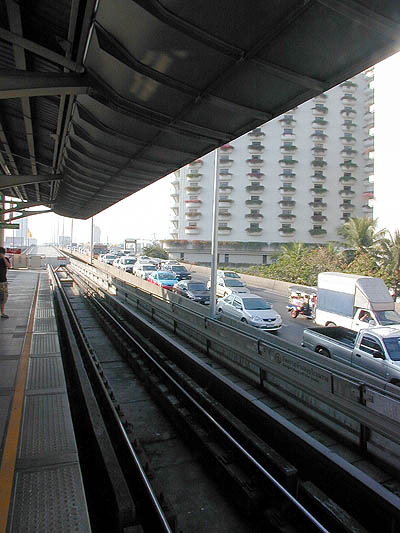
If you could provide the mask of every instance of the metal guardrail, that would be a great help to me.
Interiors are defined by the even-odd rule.
[[[398,387],[328,359],[321,360],[321,356],[266,333],[257,331],[250,326],[227,319],[213,320],[209,318],[207,309],[195,303],[106,265],[88,265],[72,260],[73,265],[102,288],[150,317],[158,324],[168,328],[172,332],[186,340],[199,349],[206,350],[208,355],[219,360],[250,381],[279,397],[296,410],[304,413],[387,464],[397,468],[400,461],[400,399]]]

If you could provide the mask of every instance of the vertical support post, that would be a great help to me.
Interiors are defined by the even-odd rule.
[[[90,245],[90,263],[92,266],[93,262],[93,216],[91,219],[91,228]]]
[[[4,219],[5,201],[5,196],[2,194],[0,194],[1,204],[0,222],[3,223],[4,223]],[[5,231],[3,227],[0,230],[0,246],[3,247],[4,247],[4,233]]]
[[[71,242],[70,241],[71,248],[71,252],[72,250],[73,234],[73,219],[71,219],[71,238],[70,236]]]
[[[218,200],[219,178],[219,149],[217,148],[214,152],[214,171],[213,208],[212,229],[211,252],[211,276],[210,299],[210,318],[216,318],[216,278],[218,258]]]

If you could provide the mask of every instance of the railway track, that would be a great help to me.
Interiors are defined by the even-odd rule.
[[[397,496],[383,489],[372,497],[365,489],[366,474],[361,472],[357,479],[351,479],[351,468],[338,468],[337,462],[316,461],[305,453],[301,445],[301,437],[288,439],[289,435],[249,407],[249,394],[258,392],[224,369],[215,369],[215,363],[200,353],[194,353],[175,339],[154,331],[146,318],[139,317],[123,304],[90,286],[86,281],[76,278],[74,288],[65,288],[63,297],[64,319],[67,313],[74,324],[75,336],[80,332],[79,351],[87,351],[85,366],[92,378],[97,377],[102,385],[91,387],[108,398],[97,397],[119,465],[132,501],[132,511],[118,514],[147,530],[206,531],[259,531],[267,529],[282,531],[397,531],[399,522]],[[323,442],[331,439],[303,420],[303,428]],[[388,475],[392,488],[397,491],[397,481]]]

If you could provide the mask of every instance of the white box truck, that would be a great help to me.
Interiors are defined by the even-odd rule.
[[[355,331],[378,325],[396,326],[400,327],[400,316],[395,310],[394,302],[383,280],[379,278],[333,272],[323,272],[318,275],[318,291],[315,315],[315,323],[324,326],[342,326]]]

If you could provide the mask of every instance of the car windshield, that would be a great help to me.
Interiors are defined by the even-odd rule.
[[[243,282],[240,281],[235,279],[226,279],[225,282],[226,286],[231,287],[242,287],[244,286]]]
[[[185,272],[187,271],[185,267],[183,266],[172,266],[171,269],[172,270],[175,272]]]
[[[152,265],[142,265],[142,270],[147,271],[152,271],[154,270],[154,266]]]
[[[159,272],[158,274],[158,278],[162,280],[174,280],[176,279],[173,273],[165,272]]]
[[[383,325],[387,325],[400,324],[400,315],[395,311],[376,311],[375,313],[380,324]]]
[[[224,274],[226,278],[238,278],[240,277],[237,273],[233,272],[225,272]]]
[[[127,264],[133,264],[135,263],[135,259],[125,259],[124,263]]]
[[[115,259],[118,257],[115,255],[107,255],[105,256],[107,260]]]
[[[400,361],[400,337],[391,337],[383,339],[384,344],[391,360],[396,361]]]
[[[203,283],[192,283],[188,284],[188,289],[191,291],[206,291],[207,289],[206,285]]]
[[[250,310],[267,310],[272,309],[272,305],[264,300],[260,298],[248,298],[246,299],[242,299],[243,303],[245,309]]]

